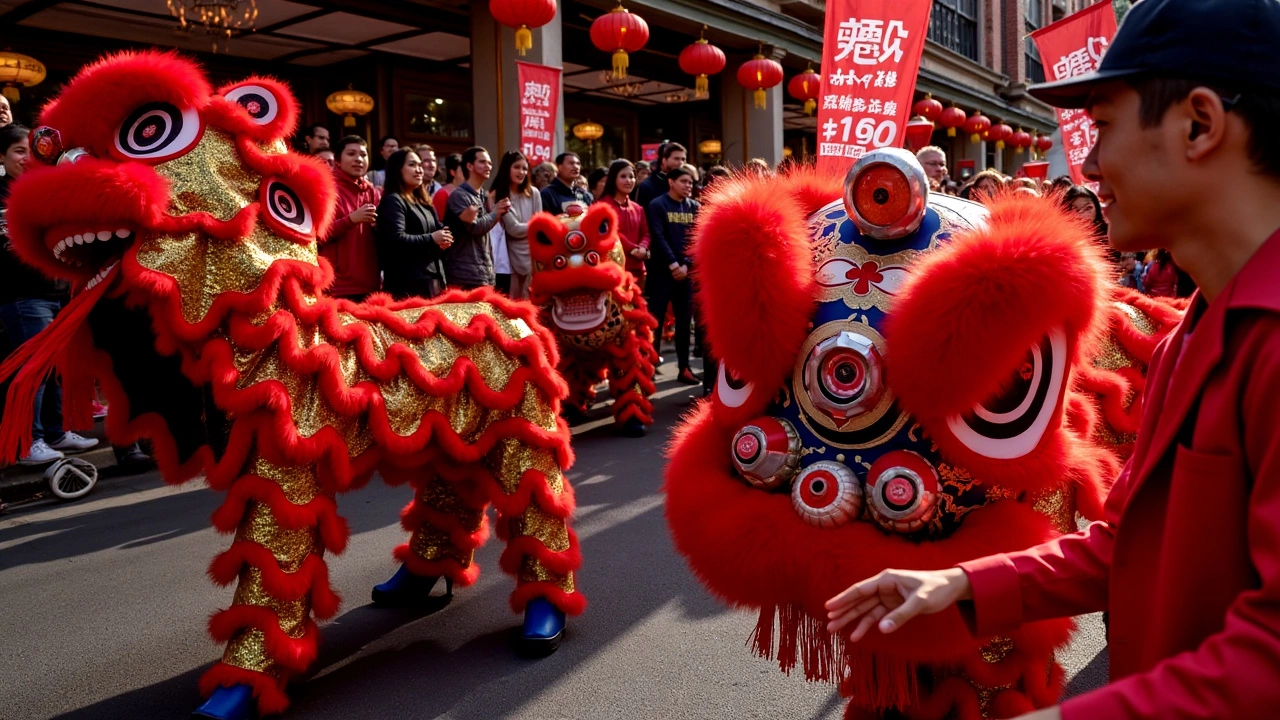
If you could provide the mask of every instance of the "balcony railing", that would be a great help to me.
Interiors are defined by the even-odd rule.
[[[979,61],[978,25],[977,18],[978,13],[977,0],[935,0],[930,19],[928,39],[971,60]]]

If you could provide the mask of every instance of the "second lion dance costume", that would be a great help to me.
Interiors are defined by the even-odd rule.
[[[1147,360],[1179,319],[1179,309],[1115,287],[1090,230],[1046,199],[1021,196],[1001,198],[988,207],[929,193],[924,171],[909,152],[881,148],[860,160],[843,184],[806,169],[778,178],[743,177],[719,184],[703,207],[694,249],[699,306],[720,371],[715,393],[679,429],[666,475],[667,516],[677,547],[710,590],[731,604],[759,611],[753,647],[788,671],[800,664],[807,678],[835,683],[849,701],[845,718],[1006,718],[1053,704],[1061,693],[1063,673],[1053,657],[1074,627],[1071,620],[1036,621],[1002,637],[972,637],[956,609],[919,618],[887,637],[874,631],[854,645],[827,632],[824,602],[851,584],[887,568],[939,569],[989,554],[1022,549],[1075,529],[1076,512],[1095,519],[1136,433]]]
[[[530,222],[528,233],[531,254],[534,264],[530,288],[531,300],[542,307],[544,320],[558,341],[561,358],[559,368],[569,385],[568,405],[583,414],[595,397],[594,386],[607,377],[613,399],[613,420],[626,435],[641,436],[653,421],[653,409],[649,397],[655,392],[654,367],[658,357],[652,341],[656,321],[651,317],[636,278],[626,270],[615,210],[599,202],[588,209],[579,204],[569,204],[569,214],[537,213]]]
[[[0,435],[4,460],[11,461],[29,444],[31,397],[54,366],[62,375],[69,424],[91,425],[89,406],[96,381],[110,401],[107,434],[118,445],[149,436],[165,480],[177,484],[204,472],[210,486],[227,494],[212,523],[235,538],[208,569],[216,583],[237,586],[230,606],[211,617],[208,631],[226,650],[199,683],[209,699],[196,715],[231,719],[284,711],[286,682],[305,672],[317,655],[317,620],[335,616],[340,601],[330,587],[324,554],[342,552],[349,534],[334,497],[368,481],[375,470],[390,482],[411,484],[415,497],[401,516],[409,541],[394,551],[403,568],[376,593],[384,603],[423,604],[439,578],[466,586],[478,577],[472,554],[488,537],[485,508],[496,507],[500,536],[508,543],[499,565],[517,579],[510,607],[526,614],[520,648],[535,655],[555,649],[568,616],[585,609],[573,576],[582,559],[569,523],[575,499],[563,472],[571,461],[568,428],[557,417],[566,386],[556,373],[555,343],[529,307],[485,290],[447,294],[438,303],[376,296],[362,305],[324,296],[333,269],[317,257],[316,239],[331,220],[335,190],[329,172],[318,161],[288,153],[284,141],[296,126],[297,105],[282,83],[256,77],[215,90],[195,64],[174,55],[151,52],[119,54],[84,68],[43,112],[31,146],[45,166],[33,168],[13,184],[8,217],[12,241],[21,258],[51,276],[72,280],[76,295],[47,331],[18,349],[0,369],[0,378],[16,373]]]

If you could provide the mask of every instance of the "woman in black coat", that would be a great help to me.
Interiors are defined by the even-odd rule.
[[[378,210],[376,233],[379,264],[383,274],[383,290],[398,299],[414,296],[432,298],[443,292],[446,281],[442,258],[444,251],[454,242],[451,233],[439,220],[425,191],[425,177],[419,156],[414,151],[402,150],[391,155],[387,161],[384,191]]]

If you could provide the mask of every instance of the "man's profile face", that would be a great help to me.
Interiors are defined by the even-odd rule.
[[[492,172],[492,164],[490,156],[487,152],[479,152],[473,162],[469,166],[470,173],[477,177],[482,181],[487,180]]]
[[[1172,195],[1182,194],[1193,205],[1203,183],[1182,183],[1183,164],[1176,159],[1177,149],[1171,141],[1180,131],[1170,111],[1159,125],[1144,129],[1140,124],[1140,95],[1124,82],[1116,81],[1100,85],[1092,94],[1088,111],[1097,128],[1097,140],[1082,168],[1085,178],[1098,183],[1098,193],[1109,227],[1111,245],[1122,253],[1163,246],[1169,235],[1164,229],[1175,227],[1179,222],[1174,208],[1186,205]]]
[[[932,180],[942,182],[947,176],[947,169],[945,156],[937,152],[926,152],[917,157],[927,176]]]
[[[316,152],[315,155],[317,157],[327,164],[327,165],[331,171],[335,167],[335,159],[333,151],[329,147]]]
[[[330,147],[330,135],[328,130],[324,128],[314,128],[314,135],[305,136],[309,152],[314,154],[319,150]]]
[[[685,164],[687,155],[685,151],[679,150],[674,150],[663,162],[663,166],[664,172],[669,172]]]
[[[565,157],[564,161],[559,165],[557,173],[560,179],[567,184],[572,185],[571,180],[578,178],[581,174],[581,162],[578,157],[571,155]]]
[[[398,140],[394,138],[387,138],[382,145],[380,149],[381,156],[385,161],[393,154],[399,150]]]
[[[8,98],[0,94],[0,127],[4,127],[10,125],[13,120],[11,108]]]

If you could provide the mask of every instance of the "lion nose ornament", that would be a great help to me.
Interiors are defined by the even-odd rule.
[[[864,502],[864,493],[862,487],[853,471],[841,462],[819,461],[809,466],[800,474],[792,488],[792,503],[795,510],[805,522],[818,527],[827,528],[838,527],[858,518],[862,513]]]
[[[940,481],[936,469],[919,454],[904,450],[895,450],[880,457],[872,465],[867,477],[866,490],[869,500],[869,514],[882,528],[899,533],[911,533],[923,529],[936,512]]]
[[[760,417],[750,422],[738,431],[733,440],[732,451],[732,461],[739,474],[753,486],[766,490],[776,489],[793,479],[798,468],[801,442],[793,426],[787,421],[770,417]]]
[[[814,407],[841,422],[866,413],[877,407],[884,395],[883,358],[871,339],[855,331],[842,331],[814,346],[806,360],[804,380]]]

